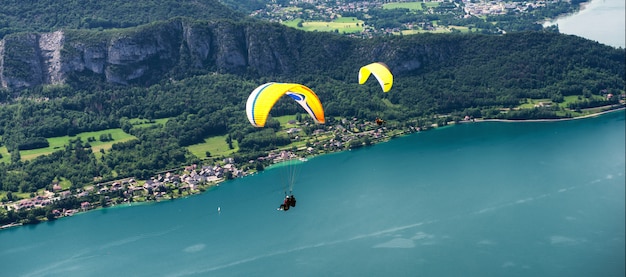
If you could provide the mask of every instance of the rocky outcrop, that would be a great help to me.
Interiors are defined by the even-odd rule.
[[[64,76],[62,71],[61,54],[61,49],[64,37],[63,32],[58,31],[51,33],[46,33],[39,35],[38,46],[41,63],[40,69],[42,70],[42,81],[45,83],[55,84],[63,82]]]
[[[42,69],[42,61],[41,50],[39,47],[39,34],[23,34],[17,35],[7,36],[2,42],[0,53],[2,53],[2,57],[0,81],[3,87],[26,87],[44,83],[44,73]]]
[[[171,72],[185,72],[191,69],[207,72],[240,73],[253,73],[262,76],[299,73],[305,70],[309,72],[337,66],[348,58],[367,61],[383,58],[389,63],[396,62],[404,70],[414,70],[422,65],[419,55],[411,58],[398,57],[394,51],[385,51],[392,46],[371,46],[358,49],[358,40],[343,38],[329,34],[316,34],[306,33],[275,24],[259,23],[240,23],[229,21],[201,22],[178,19],[119,31],[62,31],[38,34],[12,34],[0,41],[0,83],[3,88],[18,88],[49,84],[62,84],[71,76],[83,74],[94,75],[110,83],[125,84],[147,84],[158,81]],[[311,60],[315,60],[315,65],[303,63]],[[332,37],[334,41],[326,41]]]

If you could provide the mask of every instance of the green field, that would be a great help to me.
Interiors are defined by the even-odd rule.
[[[234,149],[229,149],[228,145],[226,142],[227,135],[219,136],[211,137],[205,139],[204,143],[197,144],[186,147],[192,154],[201,159],[206,158],[206,151],[209,151],[212,157],[227,156],[238,151],[239,150],[238,145],[236,140],[233,140],[233,145]],[[291,128],[297,127],[297,125],[287,123],[291,120],[295,120],[296,115],[285,115],[287,116],[274,117],[272,118],[280,122],[282,130],[285,130]],[[289,147],[296,146],[300,146],[305,144],[307,142],[297,142],[289,145]],[[309,115],[307,113],[302,114],[303,118],[304,117]],[[286,131],[282,131],[282,133]]]
[[[187,149],[193,154],[197,157],[201,159],[206,158],[206,151],[209,151],[212,157],[227,156],[238,151],[238,145],[236,140],[233,140],[232,142],[234,149],[229,149],[228,145],[226,141],[227,135],[221,136],[216,136],[205,139],[204,143],[197,144],[188,146]]]
[[[556,115],[564,117],[564,116],[568,116],[577,117],[595,113],[601,112],[605,109],[604,107],[590,108],[579,112],[569,109],[569,104],[584,101],[585,98],[581,95],[574,95],[570,96],[565,96],[563,102],[559,103],[555,103],[562,109],[557,111],[556,110]],[[532,109],[541,102],[545,103],[549,103],[552,105],[556,105],[549,99],[532,99],[528,98],[525,103],[521,104],[516,108],[523,109]],[[604,97],[597,95],[592,95],[594,99],[600,100]]]
[[[50,146],[46,148],[41,148],[37,149],[20,151],[21,160],[23,161],[30,160],[42,155],[50,154],[55,151],[60,150],[72,140],[80,137],[83,143],[88,143],[88,138],[92,137],[96,139],[95,141],[89,142],[92,150],[98,159],[101,155],[100,150],[102,149],[106,151],[111,148],[113,144],[128,141],[137,138],[126,133],[120,128],[115,129],[101,130],[102,131],[80,133],[72,137],[68,136],[48,138]],[[129,120],[134,127],[141,128],[152,126],[158,124],[164,124],[170,119],[168,118],[158,119],[151,122],[146,119],[140,119],[137,118]],[[0,153],[3,157],[0,162],[5,161],[7,164],[10,160],[9,154],[5,155],[3,151],[7,152],[5,147],[0,148]],[[100,141],[100,136],[110,134],[113,140],[104,142]]]
[[[564,97],[564,101],[562,103],[558,103],[558,106],[565,109],[568,109],[570,103],[581,102],[579,101],[584,101],[585,98],[581,95],[572,95],[570,96],[566,96]],[[520,108],[532,108],[539,104],[540,102],[547,103],[552,103],[552,105],[556,104],[549,99],[535,99],[527,98],[525,103],[517,107]],[[603,99],[603,97],[598,95],[594,95],[591,97],[598,100]],[[580,97],[581,99],[578,98]]]
[[[114,143],[116,143],[128,141],[137,138],[125,133],[119,128],[114,129],[110,129],[94,132],[84,132],[72,137],[68,136],[48,138],[49,147],[37,149],[20,151],[21,160],[23,161],[30,160],[42,155],[50,154],[55,151],[61,150],[65,145],[69,144],[69,140],[74,140],[80,137],[83,143],[87,143],[88,138],[93,137],[97,141],[89,142],[92,150],[96,155],[100,155],[100,149],[109,150]],[[100,140],[100,135],[106,135],[111,133],[112,141],[102,142]]]
[[[457,26],[451,25],[447,27],[443,26],[438,26],[437,24],[433,24],[433,26],[437,29],[433,30],[405,30],[399,31],[404,35],[410,35],[422,33],[451,33],[453,28],[454,29],[461,32],[462,33],[466,33],[470,32],[469,27],[463,26]],[[477,31],[479,30],[474,28],[473,31]]]
[[[296,115],[284,115],[286,116],[274,117],[272,118],[280,122],[282,128],[292,128],[297,126],[294,124],[289,124],[289,121],[294,120],[295,122],[296,118]],[[309,115],[305,113],[300,115],[303,117],[308,116],[310,116]]]
[[[0,156],[1,154],[2,158],[0,158],[0,163],[10,164],[10,156],[6,147],[5,146],[1,146],[3,147],[0,147]]]
[[[359,20],[354,17],[341,17],[331,22],[317,21],[311,21],[309,22],[298,19],[289,21],[285,21],[281,24],[291,27],[306,31],[334,32],[336,31],[339,33],[357,33],[363,31],[363,21]],[[302,22],[302,27],[298,27],[298,23]]]
[[[423,33],[450,33],[450,31],[446,29],[437,29],[432,31],[430,30],[403,30],[399,32],[403,34],[401,35],[411,35]]]
[[[401,9],[418,10],[422,10],[422,4],[425,4],[426,7],[430,8],[439,6],[439,2],[426,2],[426,3],[419,1],[421,2],[395,2],[383,4],[383,9],[398,9],[403,8]]]

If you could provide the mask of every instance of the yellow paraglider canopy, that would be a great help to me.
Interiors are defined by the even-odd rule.
[[[391,88],[393,84],[393,75],[385,64],[380,62],[376,62],[367,65],[360,68],[358,78],[360,84],[364,84],[372,73],[378,81],[380,85],[384,92],[388,92]]]
[[[249,95],[246,106],[246,110],[247,116],[251,124],[256,127],[264,127],[271,109],[278,100],[284,95],[288,95],[305,109],[309,115],[313,118],[315,122],[321,124],[325,123],[324,112],[322,105],[317,95],[309,88],[301,84],[289,83],[279,83],[269,82],[258,87]]]

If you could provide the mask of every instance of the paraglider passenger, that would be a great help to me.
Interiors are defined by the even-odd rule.
[[[289,209],[290,205],[290,198],[289,196],[285,196],[284,202],[280,205],[279,210],[282,210],[287,211]]]

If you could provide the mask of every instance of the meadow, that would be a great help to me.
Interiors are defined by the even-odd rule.
[[[110,129],[93,132],[86,132],[80,133],[74,136],[67,136],[48,138],[49,147],[29,150],[20,151],[21,160],[23,161],[30,160],[42,155],[46,155],[62,149],[69,144],[70,140],[77,140],[79,137],[84,144],[88,142],[92,150],[97,157],[101,155],[100,150],[107,150],[111,148],[114,143],[125,142],[136,138],[136,137],[126,133],[120,128],[116,128],[114,129]],[[109,136],[113,139],[109,141],[101,141],[99,137],[104,136]],[[92,141],[88,141],[89,138],[96,139]]]
[[[216,136],[210,137],[205,139],[203,143],[191,145],[186,147],[192,154],[201,159],[208,158],[206,154],[208,150],[212,158],[213,157],[225,157],[238,151],[239,149],[238,144],[236,140],[232,140],[233,149],[230,149],[227,140],[227,135],[223,135],[221,136]]]
[[[304,21],[300,19],[297,19],[283,22],[284,25],[306,31],[334,32],[341,33],[357,33],[363,31],[363,26],[364,22],[354,17],[341,17],[330,22],[320,21]]]
[[[572,95],[568,96],[564,96],[563,98],[563,102],[555,104],[559,106],[564,109],[568,109],[570,104],[582,101],[584,99],[583,96],[577,95]],[[553,105],[556,103],[553,103],[551,99],[543,98],[545,99],[535,99],[527,98],[525,103],[522,104],[517,107],[520,108],[533,108],[540,103],[550,103]],[[603,99],[603,96],[593,95],[593,99],[599,100]]]
[[[398,9],[403,8],[401,9],[418,10],[423,10],[423,4],[428,8],[433,8],[439,6],[439,2],[425,2],[427,3],[421,2],[391,2],[393,3],[389,3],[383,4],[383,9]]]
[[[80,133],[74,136],[67,136],[47,138],[50,147],[20,151],[21,160],[24,161],[31,160],[39,156],[53,153],[55,151],[61,150],[73,140],[80,138],[84,145],[87,142],[98,159],[102,155],[100,151],[103,150],[105,151],[110,149],[113,144],[128,141],[137,138],[134,136],[126,133],[120,128],[113,129],[110,129],[92,132],[86,132]],[[167,122],[168,118],[154,120],[140,119],[129,119],[134,128],[144,128],[159,124],[164,124]],[[0,147],[0,153],[2,156],[0,162],[10,163],[10,156],[6,148],[7,147]],[[101,141],[101,136],[109,136],[110,134],[111,140],[105,141]],[[92,141],[88,141],[90,137]]]

